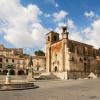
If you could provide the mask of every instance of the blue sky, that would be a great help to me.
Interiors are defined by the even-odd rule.
[[[42,0],[42,3],[41,0],[21,0],[21,3],[25,6],[26,6],[31,3],[34,4],[36,4],[43,12],[51,14],[55,12],[57,12],[61,10],[63,10],[69,12],[69,16],[68,17],[73,19],[78,26],[79,27],[84,27],[82,26],[87,25],[92,22],[88,21],[87,20],[85,16],[84,17],[84,12],[86,11],[91,12],[89,11],[93,11],[99,15],[100,15],[100,1],[98,0]],[[51,22],[50,20],[46,19],[47,20],[43,19],[42,20],[44,25],[49,27],[51,26],[45,25]],[[55,5],[54,7],[55,3],[57,3],[59,7],[55,7]],[[53,25],[55,24],[53,23],[52,23]],[[54,25],[53,27],[55,27]]]
[[[28,53],[32,54],[35,50],[42,49],[44,50],[45,46],[45,32],[52,30],[59,32],[61,32],[60,29],[61,25],[68,25],[70,33],[70,38],[76,40],[83,42],[88,43],[95,46],[96,47],[100,47],[100,40],[98,37],[100,30],[100,0],[8,0],[8,2],[5,0],[0,0],[0,25],[0,44],[4,44],[7,47],[23,47],[25,52]]]

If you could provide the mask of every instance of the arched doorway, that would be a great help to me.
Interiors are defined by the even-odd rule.
[[[40,66],[38,66],[40,65],[36,66],[36,70],[39,71],[40,70]]]
[[[24,71],[23,70],[19,70],[18,73],[18,75],[25,75]]]
[[[15,71],[12,69],[8,72],[10,72],[10,75],[15,75]]]
[[[3,70],[2,74],[5,75],[7,75],[8,70],[4,69],[6,70]]]
[[[0,69],[0,75],[2,75],[2,71]]]
[[[55,72],[57,72],[58,68],[57,70],[57,66],[55,66],[55,70],[54,68]]]
[[[87,72],[87,63],[84,63],[84,72]]]

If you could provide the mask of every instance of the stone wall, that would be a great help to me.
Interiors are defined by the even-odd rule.
[[[90,72],[77,71],[67,71],[68,77],[68,79],[74,79],[83,78],[87,78],[90,73]]]

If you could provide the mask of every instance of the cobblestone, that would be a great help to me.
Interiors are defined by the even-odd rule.
[[[85,80],[69,80],[57,81],[59,80],[55,81],[42,81],[36,82],[34,83],[40,87],[36,89],[23,90],[11,91],[0,91],[0,100],[100,100],[100,79],[89,80],[87,79]]]

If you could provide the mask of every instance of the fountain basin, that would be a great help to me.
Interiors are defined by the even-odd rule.
[[[38,88],[39,87],[33,84],[35,83],[31,82],[26,83],[22,82],[20,82],[18,83],[5,84],[0,84],[0,91],[4,91],[15,90],[19,90],[32,89]]]

